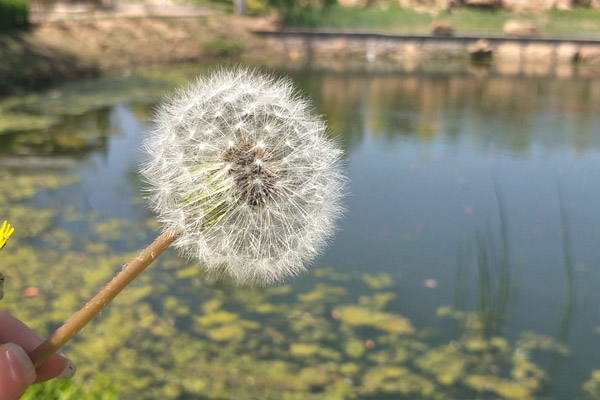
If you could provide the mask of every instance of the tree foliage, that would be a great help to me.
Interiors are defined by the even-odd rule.
[[[29,8],[25,0],[0,0],[0,30],[5,30],[20,27],[24,27],[28,25]]]

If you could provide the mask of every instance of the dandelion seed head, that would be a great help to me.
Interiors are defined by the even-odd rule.
[[[239,68],[230,70],[221,70],[201,78],[164,102],[156,113],[153,128],[144,142],[147,158],[141,172],[148,186],[150,206],[156,213],[165,230],[172,230],[180,234],[174,244],[186,257],[199,259],[209,275],[229,275],[239,282],[271,283],[301,272],[322,250],[335,229],[335,223],[341,213],[340,203],[345,186],[340,164],[342,153],[326,135],[326,127],[322,120],[315,116],[305,100],[296,95],[289,81],[276,79],[247,69]]]

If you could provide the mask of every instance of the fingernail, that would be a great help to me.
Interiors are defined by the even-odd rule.
[[[32,363],[29,357],[21,347],[12,343],[7,343],[0,346],[0,357],[3,358],[2,363],[8,370],[6,371],[14,381],[20,381],[24,380],[28,384],[32,384],[36,378],[36,373]]]
[[[76,367],[73,361],[70,359],[65,355],[66,356],[62,356],[66,359],[67,362],[64,369],[63,370],[56,378],[56,379],[63,380],[73,377],[76,371]]]

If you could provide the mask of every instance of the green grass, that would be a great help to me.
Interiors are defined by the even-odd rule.
[[[241,55],[247,48],[241,43],[220,38],[206,43],[203,46],[204,51],[210,55],[216,57],[233,57]]]
[[[543,35],[550,36],[587,37],[600,37],[600,10],[586,9],[579,9],[575,10],[567,11],[554,10],[546,12],[539,20],[541,30]]]
[[[501,34],[504,23],[511,18],[511,14],[501,10],[494,11],[490,10],[480,10],[464,9],[443,17],[442,19],[452,23],[458,33],[465,34],[479,33],[492,34]]]
[[[332,6],[322,10],[317,10],[306,8],[301,9],[284,16],[285,24],[292,26],[301,26],[344,29],[379,30],[402,32],[409,32],[426,31],[433,20],[432,16],[407,9],[402,9],[398,7],[391,7],[387,10],[373,9],[364,9],[350,8],[339,6]]]
[[[567,11],[553,10],[536,14],[512,14],[503,10],[468,9],[464,8],[450,13],[443,11],[422,13],[409,9],[404,9],[397,6],[391,6],[386,9],[372,9],[350,8],[337,5],[321,10],[305,8],[298,9],[283,16],[285,24],[289,27],[301,27],[364,31],[378,31],[396,33],[412,33],[423,34],[431,32],[431,26],[434,21],[448,21],[454,26],[455,34],[476,34],[501,35],[504,23],[510,19],[517,19],[531,22],[540,29],[541,35],[549,37],[583,37],[600,38],[600,10],[582,9]]]
[[[22,397],[21,400],[37,400],[41,399],[48,400],[117,400],[118,396],[115,390],[106,379],[96,377],[86,384],[77,382],[70,380],[63,381],[53,380],[44,383],[31,386]]]

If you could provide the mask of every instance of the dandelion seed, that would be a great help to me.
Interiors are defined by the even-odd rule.
[[[173,208],[185,212],[186,226],[175,244],[186,257],[200,259],[209,274],[226,274],[241,282],[270,283],[298,273],[319,253],[334,230],[334,223],[340,213],[340,200],[343,189],[343,178],[339,167],[341,152],[326,136],[325,124],[312,114],[307,102],[294,94],[290,82],[272,78],[241,68],[228,71],[220,71],[191,85],[163,104],[156,117],[156,124],[144,145],[149,156],[142,173],[148,185],[150,204],[166,230],[176,231],[181,228],[179,219],[173,220]],[[167,133],[175,138],[168,152],[155,152]],[[187,132],[194,132],[195,148],[189,149]],[[195,119],[193,115],[204,115],[210,112],[215,116],[211,120]],[[189,120],[177,125],[185,113]],[[190,170],[192,178],[186,178],[185,170]],[[200,170],[207,170],[205,174],[193,174]]]
[[[289,81],[274,79],[246,69],[217,71],[207,78],[202,78],[163,103],[156,116],[155,125],[144,144],[148,158],[141,172],[148,185],[149,202],[163,226],[163,233],[126,266],[90,301],[29,355],[35,366],[39,366],[87,324],[158,256],[173,243],[183,255],[200,260],[210,275],[228,275],[239,282],[272,283],[301,272],[322,250],[334,231],[334,225],[341,212],[340,200],[344,189],[344,179],[340,169],[341,151],[326,136],[325,124],[314,115],[306,102],[295,94]],[[245,113],[251,103],[252,113]]]

